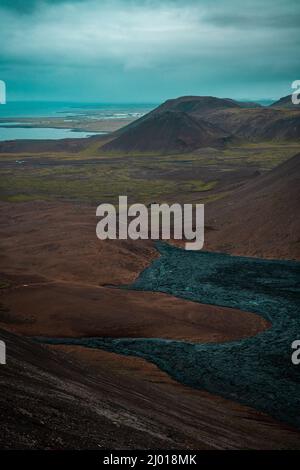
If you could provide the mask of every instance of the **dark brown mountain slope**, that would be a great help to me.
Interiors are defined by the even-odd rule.
[[[225,132],[209,123],[199,119],[196,119],[185,112],[177,111],[166,111],[151,113],[146,119],[142,119],[130,126],[112,141],[104,145],[100,150],[132,152],[136,151],[165,153],[170,152],[180,152],[191,151],[197,148],[210,146],[215,147],[223,146],[229,136]]]
[[[0,329],[0,336],[7,344],[7,365],[0,365],[0,404],[1,422],[0,449],[160,449],[239,449],[243,448],[270,449],[299,449],[299,432],[255,410],[207,393],[181,386],[157,368],[141,359],[124,357],[98,350],[89,350],[77,347],[57,347],[65,353],[50,349],[19,336]]]
[[[264,141],[268,140],[277,141],[283,141],[287,140],[300,141],[300,110],[294,112],[288,109],[280,109],[267,107],[265,108],[261,107],[256,109],[242,109],[236,108],[211,112],[206,114],[205,119],[213,125],[221,127],[225,131],[232,134],[237,138],[249,141]]]
[[[7,365],[1,365],[0,384],[0,404],[1,424],[0,449],[52,449],[71,448],[75,449],[124,448],[132,447],[133,441],[137,447],[165,445],[170,442],[163,432],[159,437],[155,437],[155,430],[151,428],[151,424],[139,419],[121,406],[108,400],[107,384],[111,380],[108,372],[106,380],[102,377],[97,379],[84,368],[58,353],[51,351],[45,347],[3,330],[0,330],[0,338],[5,341],[7,350]]]
[[[216,229],[208,232],[207,237],[206,248],[238,254],[273,258],[300,259],[300,154],[297,155],[267,173],[252,180],[233,194],[207,207],[207,222]]]
[[[279,99],[279,100],[271,104],[270,107],[275,108],[285,108],[296,109],[296,108],[300,109],[300,105],[295,105],[292,101],[292,95],[288,95]]]
[[[292,109],[288,107],[264,107],[254,103],[243,103],[228,99],[209,97],[185,96],[176,99],[168,100],[148,114],[111,135],[111,140],[100,148],[105,151],[135,152],[133,151],[171,153],[192,151],[202,147],[218,147],[235,139],[251,141],[264,141],[268,140],[281,141],[289,140],[300,141],[300,108]]]

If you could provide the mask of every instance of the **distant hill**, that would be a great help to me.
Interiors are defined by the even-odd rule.
[[[117,151],[132,152],[136,151],[153,152],[182,152],[191,151],[196,148],[203,147],[221,147],[229,138],[229,134],[225,132],[221,129],[201,119],[197,119],[183,111],[170,110],[159,108],[146,117],[128,126],[116,138],[102,147],[102,149],[110,151]]]
[[[206,120],[212,124],[223,128],[227,132],[240,139],[248,141],[264,141],[268,140],[281,141],[289,140],[296,141],[300,141],[300,109],[294,113],[289,109],[281,108],[262,107],[253,109],[248,108],[240,109],[237,108],[215,112],[207,113]]]
[[[102,146],[100,150],[109,151],[114,151],[130,153],[139,151],[144,152],[176,153],[193,151],[205,147],[219,147],[235,139],[251,141],[275,140],[300,140],[300,109],[296,109],[294,114],[291,108],[285,104],[288,100],[288,96],[279,100],[283,105],[262,106],[256,103],[248,102],[240,102],[227,98],[219,98],[208,96],[185,96],[168,100],[146,115],[111,135],[111,140]]]
[[[300,153],[293,157],[269,172],[252,180],[226,198],[207,206],[207,221],[216,229],[209,232],[206,246],[215,250],[226,251],[237,254],[265,257],[295,259],[300,260],[300,218],[299,214],[300,200]]]
[[[300,105],[297,105],[293,104],[292,99],[292,95],[288,95],[279,99],[279,100],[271,104],[270,107],[277,108],[286,108],[293,109],[297,108],[300,109]]]
[[[255,103],[243,103],[227,98],[220,98],[209,96],[185,96],[174,99],[168,100],[158,107],[154,112],[159,112],[167,110],[178,111],[187,112],[185,113],[203,115],[204,113],[222,109],[238,108],[249,107],[247,106],[256,107],[260,107],[260,105]]]

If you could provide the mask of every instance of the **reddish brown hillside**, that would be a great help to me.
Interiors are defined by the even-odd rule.
[[[238,254],[275,258],[300,259],[300,217],[299,213],[300,201],[300,154],[297,155],[275,168],[265,175],[259,176],[225,199],[217,201],[207,208],[207,215],[210,224],[217,230],[208,231],[206,247],[217,250]]]

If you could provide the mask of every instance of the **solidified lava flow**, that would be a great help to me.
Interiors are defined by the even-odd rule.
[[[161,256],[142,272],[133,284],[123,288],[163,292],[174,296],[202,303],[229,307],[259,314],[272,323],[272,327],[253,337],[231,342],[215,344],[210,343],[200,344],[184,341],[169,340],[157,338],[123,338],[119,339],[105,338],[39,338],[40,341],[58,344],[76,344],[88,347],[104,349],[121,354],[138,356],[152,362],[181,383],[229,398],[268,413],[277,418],[300,428],[300,416],[297,411],[300,407],[300,366],[293,365],[291,358],[292,352],[291,345],[294,340],[299,339],[300,329],[300,309],[299,305],[300,279],[300,263],[290,261],[266,260],[206,252],[190,252],[158,241],[157,246]]]

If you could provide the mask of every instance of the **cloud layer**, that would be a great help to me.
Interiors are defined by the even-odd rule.
[[[289,83],[300,77],[299,50],[300,3],[293,0],[253,0],[250,4],[236,0],[182,1],[69,0],[13,2],[0,0],[0,38],[1,50],[0,77],[7,80],[18,98],[26,91],[28,97],[48,98],[78,95],[79,83],[83,85],[79,92],[81,99],[121,100],[154,101],[178,94],[207,93],[218,95],[229,94],[247,98],[288,93]]]

